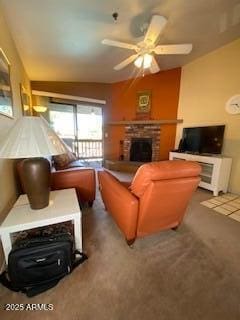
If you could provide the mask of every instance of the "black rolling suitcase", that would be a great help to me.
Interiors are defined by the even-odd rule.
[[[5,286],[14,291],[21,291],[25,293],[30,297],[42,292],[56,285],[61,278],[72,272],[73,269],[87,259],[86,255],[78,251],[73,249],[73,241],[72,236],[68,233],[34,238],[17,242],[13,247],[8,258],[8,272],[4,272],[0,277],[0,282]]]

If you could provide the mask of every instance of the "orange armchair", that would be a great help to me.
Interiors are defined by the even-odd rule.
[[[100,191],[106,210],[112,215],[121,231],[122,231],[129,246],[134,242],[136,238],[141,237],[155,233],[165,229],[176,229],[183,219],[188,203],[200,180],[199,175],[201,171],[200,165],[196,163],[188,161],[163,161],[161,162],[155,162],[142,165],[138,170],[129,188],[107,171],[99,171],[98,174]]]

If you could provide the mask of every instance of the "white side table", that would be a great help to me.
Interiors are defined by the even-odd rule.
[[[79,206],[75,189],[63,189],[65,190],[51,191],[49,206],[39,210],[33,210],[31,209],[26,195],[21,195],[3,222],[0,228],[0,234],[2,242],[6,264],[8,263],[8,256],[11,250],[12,246],[11,234],[17,232],[31,229],[44,226],[47,226],[63,222],[70,221],[74,224],[74,233],[76,249],[82,251],[82,226],[81,219],[82,215]]]

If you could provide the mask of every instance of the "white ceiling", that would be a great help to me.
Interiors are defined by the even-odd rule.
[[[31,80],[66,81],[114,82],[136,76],[137,69],[132,65],[121,71],[114,71],[113,67],[131,54],[131,51],[118,48],[108,47],[101,44],[102,39],[107,38],[136,43],[140,41],[143,35],[140,28],[144,23],[149,22],[152,15],[157,14],[163,15],[168,19],[168,23],[159,39],[159,43],[165,44],[184,43],[193,43],[193,51],[187,56],[161,56],[157,59],[162,70],[169,69],[184,65],[200,56],[240,37],[240,0],[2,0],[2,5],[14,39],[27,72]],[[118,10],[119,18],[118,22],[114,23],[111,14]]]

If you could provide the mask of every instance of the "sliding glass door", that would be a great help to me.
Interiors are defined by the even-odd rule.
[[[76,130],[75,109],[75,105],[61,104],[53,103],[49,103],[48,110],[48,112],[49,122],[52,127],[59,136],[68,145],[70,149],[74,152],[77,150],[75,150]]]
[[[49,103],[48,111],[45,116],[55,131],[65,142],[73,152],[77,154],[78,158],[90,161],[93,160],[102,160],[103,155],[102,132],[102,108],[97,106],[91,105],[78,104],[74,105],[57,103]]]
[[[90,106],[86,105],[77,105],[77,129],[78,145],[77,143],[78,153],[80,158],[89,159],[101,159],[103,155],[102,154],[102,109],[99,107]]]

